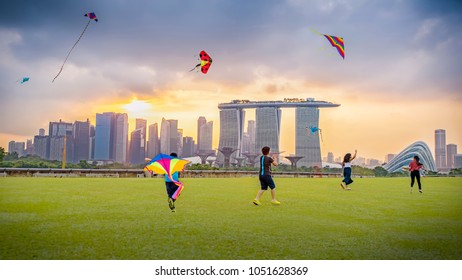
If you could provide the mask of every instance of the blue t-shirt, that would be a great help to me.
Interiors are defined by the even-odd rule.
[[[173,173],[172,176],[173,180],[177,181],[178,183],[179,179],[179,173],[177,172]],[[171,181],[167,174],[166,173],[165,178],[165,182],[172,182],[172,179]]]

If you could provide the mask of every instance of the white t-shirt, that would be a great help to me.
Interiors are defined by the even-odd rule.
[[[344,167],[350,167],[351,169],[351,162],[345,162],[344,165]]]

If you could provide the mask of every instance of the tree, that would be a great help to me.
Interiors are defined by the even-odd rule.
[[[5,155],[5,149],[2,147],[0,147],[0,162],[2,162]]]
[[[4,155],[4,160],[7,161],[11,161],[16,160],[20,157],[18,157],[18,153],[16,152],[12,152],[14,153],[6,153],[5,157]]]
[[[373,170],[375,177],[384,177],[388,175],[388,171],[382,167],[380,166],[376,166]]]

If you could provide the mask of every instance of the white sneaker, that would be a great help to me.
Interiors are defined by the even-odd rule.
[[[411,195],[412,194],[413,188],[411,186],[410,191]]]

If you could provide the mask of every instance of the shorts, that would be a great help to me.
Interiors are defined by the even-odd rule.
[[[178,188],[178,186],[173,182],[165,182],[166,186],[167,193],[169,198],[173,198],[172,197]]]
[[[264,176],[259,176],[259,180],[261,185],[261,190],[267,190],[269,186],[271,190],[276,188],[274,187],[276,187],[274,182],[271,176],[269,175],[262,175]]]

